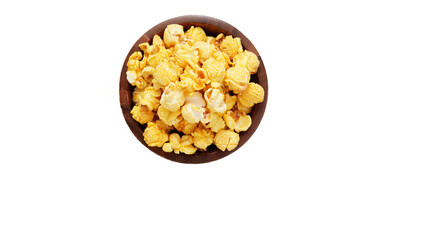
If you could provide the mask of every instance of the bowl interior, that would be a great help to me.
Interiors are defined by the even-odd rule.
[[[149,149],[153,152],[167,159],[178,162],[185,163],[205,163],[220,159],[238,150],[253,134],[256,130],[263,116],[267,104],[268,88],[267,78],[265,68],[262,60],[258,52],[252,43],[236,28],[225,22],[215,18],[204,16],[197,16],[191,15],[173,18],[165,21],[155,26],[139,38],[130,50],[124,62],[121,73],[119,90],[121,107],[125,119],[129,127],[138,140]],[[216,36],[222,32],[225,36],[230,35],[241,38],[241,42],[244,49],[248,50],[254,53],[258,56],[260,63],[257,73],[252,75],[250,81],[258,83],[264,88],[265,94],[264,101],[254,106],[250,114],[252,119],[252,125],[247,131],[239,133],[240,137],[240,141],[237,147],[233,150],[223,152],[213,145],[209,146],[205,152],[198,151],[192,155],[168,153],[164,152],[161,148],[155,147],[149,147],[145,142],[143,138],[143,132],[146,126],[140,124],[132,118],[130,112],[134,105],[132,98],[132,94],[134,87],[128,83],[126,76],[128,58],[134,51],[140,51],[138,44],[145,42],[152,43],[153,36],[157,34],[162,37],[166,26],[173,23],[183,25],[185,31],[192,26],[202,27],[208,36]]]

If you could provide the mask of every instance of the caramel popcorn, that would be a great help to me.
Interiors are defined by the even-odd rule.
[[[150,147],[159,147],[166,152],[193,154],[198,150],[205,151],[215,146],[222,151],[235,149],[239,142],[239,133],[248,129],[252,123],[250,114],[254,105],[264,100],[264,89],[258,84],[250,81],[250,75],[256,73],[260,63],[258,57],[252,52],[243,49],[240,38],[221,34],[215,36],[207,36],[204,30],[200,27],[192,26],[185,31],[182,25],[171,24],[166,27],[162,38],[158,35],[154,36],[151,44],[147,42],[139,44],[140,51],[136,51],[130,55],[127,64],[126,76],[129,83],[135,87],[131,98],[135,104],[131,111],[132,117],[138,122],[146,127],[143,133],[144,140]]]

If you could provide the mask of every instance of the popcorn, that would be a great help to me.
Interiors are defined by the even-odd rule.
[[[190,123],[197,123],[205,119],[204,118],[205,109],[197,106],[195,104],[187,103],[189,104],[185,104],[182,108],[182,115],[185,120]]]
[[[175,83],[171,82],[165,89],[161,97],[160,103],[163,107],[172,112],[174,112],[178,110],[184,104],[185,100],[184,94],[182,89],[178,87]]]
[[[212,144],[213,142],[214,137],[214,133],[208,129],[206,128],[198,127],[196,128],[195,128],[191,135],[193,136],[194,145],[198,148],[204,151],[206,151],[206,148]]]
[[[143,133],[144,141],[151,147],[161,147],[168,141],[169,137],[165,129],[161,128],[157,122],[156,123],[152,122],[148,122],[147,126]]]
[[[162,149],[166,152],[170,152],[174,151],[175,154],[184,153],[189,155],[193,154],[198,150],[192,145],[193,143],[193,137],[189,135],[185,135],[181,137],[176,133],[172,133],[169,138],[169,142],[164,144]]]
[[[264,101],[264,91],[263,87],[256,83],[251,82],[246,89],[246,90],[239,95],[239,102],[243,105],[248,107],[252,107],[253,105]]]
[[[184,119],[182,118],[178,123],[174,123],[173,126],[176,130],[183,133],[187,135],[190,135],[194,130],[197,126],[197,123],[190,123]]]
[[[186,39],[187,39],[191,42],[203,42],[205,41],[207,37],[203,29],[199,27],[197,27],[191,26],[187,31],[185,34]]]
[[[211,113],[210,116],[209,123],[208,121],[207,127],[211,129],[214,132],[219,132],[220,130],[225,128],[225,123],[223,119],[219,114],[215,113]]]
[[[210,88],[204,93],[204,97],[207,103],[207,107],[213,112],[224,113],[227,109],[227,107],[224,101],[224,95],[220,90],[212,88]]]
[[[183,26],[181,25],[175,24],[171,24],[166,27],[166,28],[163,36],[165,45],[168,47],[175,45],[178,43],[183,41],[184,39],[184,33]]]
[[[254,74],[256,73],[260,63],[258,58],[253,52],[245,50],[245,51],[234,56],[233,62],[233,66],[240,66],[245,68],[251,73],[249,74]]]
[[[230,130],[235,130],[237,133],[241,131],[245,131],[251,126],[252,122],[251,117],[245,113],[237,110],[238,111],[228,111],[223,117],[224,120],[226,124]]]
[[[237,37],[238,38],[234,38],[231,36],[226,36],[222,41],[220,45],[220,49],[229,56],[230,59],[232,60],[235,55],[239,53],[243,52],[243,48],[241,44],[241,39]]]
[[[153,72],[153,79],[152,81],[154,85],[154,88],[158,89],[164,87],[166,87],[171,82],[175,82],[179,80],[179,74],[180,74],[177,66],[172,63],[168,62],[161,62],[155,69]]]
[[[132,108],[131,112],[132,116],[135,120],[141,124],[145,124],[153,120],[155,114],[145,106],[143,105],[136,105]]]
[[[247,87],[250,80],[250,74],[248,70],[242,67],[238,66],[234,67],[230,67],[226,72],[225,82],[229,88],[231,90],[235,93],[242,93]]]
[[[191,26],[185,33],[183,26],[176,24],[169,24],[164,32],[163,39],[156,34],[152,40],[152,45],[147,42],[139,44],[140,51],[136,51],[130,55],[127,64],[126,76],[129,83],[135,87],[131,98],[135,104],[131,111],[132,117],[141,124],[146,126],[143,134],[144,140],[150,147],[161,147],[163,151],[176,153],[193,154],[198,150],[205,151],[212,145],[216,145],[222,151],[235,149],[239,142],[239,132],[248,130],[252,123],[250,113],[253,105],[264,101],[264,90],[259,84],[250,82],[250,75],[257,72],[260,62],[257,56],[252,52],[243,49],[240,38],[220,34],[215,37],[207,36],[204,30],[199,27]]]
[[[203,63],[212,56],[215,50],[215,46],[206,42],[201,41],[197,41],[193,46],[198,52],[200,62]]]
[[[223,64],[213,58],[210,58],[204,62],[202,67],[205,71],[207,73],[208,77],[211,82],[216,82],[220,84],[223,80],[225,76],[225,72],[226,70]]]
[[[221,130],[215,135],[214,139],[214,143],[221,151],[225,151],[226,150],[230,151],[236,148],[239,142],[239,135],[236,133],[230,130]]]
[[[181,120],[179,117],[181,114],[181,110],[179,109],[175,111],[171,111],[166,108],[162,105],[160,105],[157,112],[158,117],[167,125],[172,126],[172,125],[177,123]]]

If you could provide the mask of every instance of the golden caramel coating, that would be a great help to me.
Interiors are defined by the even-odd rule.
[[[160,105],[157,111],[157,114],[161,121],[162,120],[166,125],[171,126],[177,123],[182,120],[178,117],[181,115],[181,110],[179,109],[175,111],[171,111],[167,109],[162,105]]]
[[[233,66],[240,66],[246,68],[250,73],[251,74],[255,74],[260,64],[258,57],[252,52],[250,51],[245,50],[245,51],[234,56],[233,61]]]
[[[183,41],[184,39],[185,34],[184,33],[183,26],[178,24],[171,24],[167,26],[164,32],[163,39],[164,37],[164,42],[167,47],[170,47],[177,44],[178,43]]]
[[[244,106],[251,107],[255,104],[262,102],[263,102],[264,98],[264,91],[263,87],[256,83],[251,82],[246,89],[246,90],[239,95],[239,100]]]
[[[174,64],[170,62],[161,62],[155,69],[153,73],[153,79],[152,81],[156,89],[166,87],[171,82],[175,82],[179,80],[179,67],[178,67]]]
[[[193,46],[198,52],[200,62],[203,63],[212,56],[215,51],[215,46],[206,42],[202,41],[199,41],[195,43],[194,42]]]
[[[193,136],[194,146],[195,146],[200,149],[205,151],[207,147],[211,145],[213,142],[214,137],[214,133],[208,129],[203,127],[196,127],[191,134]]]
[[[148,124],[146,128],[143,133],[144,139],[144,141],[149,145],[147,146],[156,147],[162,147],[168,140],[169,136],[166,131],[165,129],[161,128],[160,127],[156,122],[148,122]]]
[[[224,100],[225,96],[224,95],[220,90],[212,88],[207,89],[204,94],[204,99],[205,99],[207,103],[207,107],[213,112],[223,113],[228,109]]]
[[[187,30],[185,34],[185,38],[191,43],[199,42],[203,42],[206,41],[206,37],[207,38],[206,34],[202,28],[198,27],[191,26],[190,29]]]
[[[180,109],[180,107],[184,104],[185,100],[185,98],[183,90],[176,84],[172,82],[166,87],[161,97],[160,103],[163,107],[172,112],[174,112]]]
[[[153,120],[155,114],[145,106],[143,105],[136,105],[132,108],[131,112],[132,116],[135,120],[141,124],[145,124]]]
[[[214,113],[210,113],[209,116],[209,121],[207,125],[204,125],[209,128],[214,132],[217,132],[226,127],[225,123],[223,119],[220,114]]]
[[[173,124],[174,128],[178,131],[183,133],[187,135],[190,135],[194,130],[197,126],[197,123],[190,123],[184,119],[183,118],[177,123]]]
[[[232,60],[235,55],[239,53],[243,52],[243,48],[241,43],[241,39],[237,37],[235,38],[234,38],[231,36],[226,36],[222,41],[220,45],[220,49],[229,56],[230,59]]]
[[[156,34],[152,40],[152,45],[147,42],[139,44],[140,51],[136,51],[130,55],[127,64],[126,76],[129,83],[135,87],[132,95],[132,99],[135,105],[131,111],[132,117],[141,124],[147,124],[143,134],[144,140],[150,147],[160,147],[166,152],[193,154],[199,149],[205,151],[213,144],[223,151],[230,151],[236,148],[239,142],[239,132],[247,130],[252,125],[252,120],[249,114],[254,104],[264,101],[264,89],[258,84],[250,82],[250,75],[257,72],[260,62],[257,56],[252,52],[243,49],[240,38],[219,34],[215,37],[206,35],[205,31],[199,27],[192,26],[185,32],[182,25],[171,24],[166,27],[162,38]]]
[[[193,154],[198,150],[192,145],[193,143],[193,137],[190,135],[185,135],[181,137],[176,133],[171,133],[169,137],[169,142],[164,144],[163,149],[164,151],[169,152],[174,151],[175,154],[184,153],[189,155]]]
[[[247,87],[249,83],[250,79],[250,75],[249,71],[245,68],[238,66],[234,67],[230,67],[226,72],[225,80],[224,80],[229,89],[235,93],[242,93]]]
[[[224,120],[226,124],[230,130],[235,130],[237,133],[241,131],[245,131],[251,126],[252,122],[251,117],[245,113],[237,110],[238,111],[228,111],[223,117]]]
[[[182,108],[182,115],[185,120],[190,123],[197,123],[201,121],[203,121],[204,117],[205,109],[201,107],[196,106],[195,104],[189,103],[187,104],[185,104]]]
[[[233,108],[236,103],[238,99],[239,98],[235,95],[232,95],[232,97],[229,93],[225,93],[225,98],[224,100],[227,107],[227,110],[229,110]]]
[[[150,87],[146,87],[144,90],[136,88],[133,93],[133,100],[135,104],[143,105],[147,106],[149,110],[153,111],[157,110],[160,104],[160,102],[161,90],[155,88],[151,86]]]
[[[214,143],[221,151],[225,151],[226,150],[230,151],[236,148],[239,142],[239,135],[233,131],[229,130],[221,130],[215,135],[214,139]]]
[[[205,70],[210,81],[213,82],[222,83],[223,80],[225,76],[226,70],[223,64],[213,58],[210,58],[204,62],[202,68]]]

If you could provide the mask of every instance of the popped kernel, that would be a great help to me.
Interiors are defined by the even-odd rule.
[[[174,112],[180,109],[180,107],[184,104],[185,100],[184,94],[182,89],[172,82],[166,87],[161,97],[160,103],[163,107],[172,112]]]
[[[139,44],[140,51],[136,51],[130,55],[127,64],[126,76],[129,83],[135,87],[131,98],[135,104],[131,111],[132,117],[141,124],[147,124],[143,134],[144,140],[150,147],[160,147],[166,152],[193,154],[198,150],[205,151],[212,145],[223,151],[230,151],[236,148],[239,142],[239,132],[247,130],[253,122],[250,115],[253,105],[262,102],[264,98],[264,90],[259,84],[250,82],[250,74],[256,73],[260,64],[258,57],[252,52],[243,49],[240,37],[226,36],[221,33],[215,37],[206,35],[205,31],[200,27],[192,26],[185,31],[182,25],[171,24],[166,27],[163,36],[155,35],[152,40],[152,45],[147,42]]]
[[[165,45],[168,47],[172,46],[184,40],[184,33],[183,26],[178,24],[170,24],[165,29],[163,37]]]
[[[241,39],[237,37],[235,38],[234,38],[231,36],[227,36],[221,41],[220,48],[221,50],[228,55],[231,60],[232,60],[235,55],[239,53],[243,52],[243,48],[241,43]]]
[[[169,142],[164,144],[163,146],[163,150],[167,152],[175,151],[174,152],[175,154],[184,153],[189,155],[193,154],[198,150],[192,145],[193,143],[193,137],[190,135],[185,135],[181,137],[176,133],[172,133],[169,137]]]
[[[238,66],[234,67],[230,67],[226,72],[225,82],[229,88],[229,89],[235,93],[242,93],[247,87],[250,80],[250,74],[248,70],[242,67]]]
[[[225,72],[226,70],[223,64],[213,58],[210,58],[204,62],[202,67],[205,71],[206,72],[208,77],[211,82],[216,82],[220,84],[221,84],[225,76]]]
[[[135,120],[141,124],[145,124],[153,120],[155,114],[154,113],[154,112],[150,110],[150,109],[143,105],[136,105],[132,108],[131,112],[132,116]]]
[[[264,98],[264,91],[263,87],[256,83],[251,82],[246,89],[246,90],[239,95],[239,100],[244,106],[251,107],[255,104],[262,102],[263,102]]]
[[[233,131],[229,130],[221,130],[215,135],[214,139],[214,143],[221,151],[225,151],[226,150],[230,151],[236,148],[239,142],[239,135]]]
[[[206,128],[202,127],[198,127],[194,129],[194,131],[190,134],[193,136],[194,146],[204,151],[206,151],[206,148],[212,144],[213,142],[214,137],[214,133],[210,130]]]
[[[160,105],[157,111],[157,114],[159,118],[160,119],[167,125],[172,126],[172,125],[177,123],[181,120],[179,117],[181,114],[181,110],[179,109],[175,111],[171,111],[166,108],[162,105]]]
[[[223,117],[224,120],[226,124],[230,130],[235,130],[237,133],[241,131],[245,131],[251,126],[252,122],[251,117],[245,113],[237,110],[238,111],[228,111]]]
[[[153,72],[153,79],[152,81],[156,89],[160,88],[165,87],[171,82],[175,82],[179,80],[179,74],[178,67],[173,64],[174,63],[166,62],[161,62],[155,69]]]
[[[260,64],[258,57],[252,52],[250,51],[245,50],[245,51],[234,56],[233,63],[234,66],[240,66],[246,68],[250,73],[251,74],[255,74]]]
[[[225,104],[224,98],[225,96],[224,95],[220,90],[212,88],[207,89],[204,94],[204,99],[205,99],[207,103],[207,107],[213,112],[224,113],[227,109],[226,102]]]
[[[165,129],[161,128],[157,122],[148,122],[147,126],[143,133],[144,141],[151,147],[162,147],[168,140],[169,136]]]

